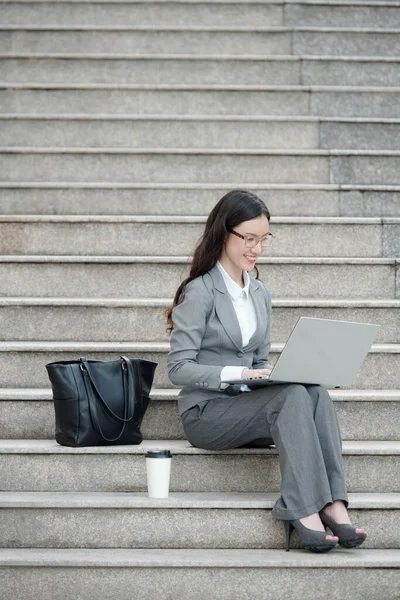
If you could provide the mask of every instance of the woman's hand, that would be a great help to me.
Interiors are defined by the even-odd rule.
[[[257,377],[264,377],[270,374],[271,373],[271,369],[252,369],[244,368],[241,375],[242,379],[245,379]]]

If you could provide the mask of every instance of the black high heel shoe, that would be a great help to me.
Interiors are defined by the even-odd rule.
[[[290,551],[290,541],[291,535],[294,529],[297,531],[302,547],[312,552],[319,553],[327,552],[333,549],[336,544],[336,542],[326,539],[326,532],[312,530],[306,527],[298,520],[289,521],[285,519],[284,523],[286,536],[286,551]]]
[[[359,546],[363,543],[367,536],[367,534],[357,534],[355,526],[348,524],[338,524],[334,522],[331,518],[321,511],[320,516],[321,520],[325,526],[329,527],[333,534],[339,538],[339,545],[347,549],[355,548]]]

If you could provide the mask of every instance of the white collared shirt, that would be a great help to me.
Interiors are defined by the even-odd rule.
[[[222,275],[234,308],[239,324],[241,332],[243,348],[247,346],[253,334],[255,333],[257,325],[256,313],[253,301],[249,293],[250,283],[250,277],[247,271],[243,271],[243,275],[245,283],[244,289],[234,281],[225,270],[218,260],[217,265]],[[240,379],[244,366],[225,366],[221,372],[221,381],[228,381],[234,379]],[[245,391],[250,389],[246,386],[242,386]]]

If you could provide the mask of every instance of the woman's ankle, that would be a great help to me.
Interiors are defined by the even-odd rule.
[[[337,500],[332,503],[325,506],[322,512],[332,519],[335,523],[340,524],[351,524],[351,523],[346,506],[342,500]]]
[[[325,531],[325,528],[322,522],[318,513],[314,513],[314,514],[301,518],[299,520],[302,524],[303,525],[309,529],[317,531]]]

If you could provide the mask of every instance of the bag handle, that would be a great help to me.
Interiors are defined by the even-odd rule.
[[[134,409],[135,397],[138,397],[137,394],[141,394],[140,377],[138,367],[136,363],[132,364],[126,357],[121,356],[122,361],[123,361],[121,365],[123,373],[124,393],[124,406],[129,409],[130,416],[123,418],[120,417],[114,413],[102,396],[97,385],[87,359],[81,356],[80,360],[85,369],[81,368],[83,372],[86,372],[92,385],[98,396],[101,403],[110,416],[121,422],[127,422],[133,419],[134,413]]]
[[[90,410],[93,420],[94,427],[104,440],[108,442],[115,442],[121,437],[125,429],[125,424],[134,418],[135,399],[140,397],[136,394],[141,394],[141,390],[139,369],[136,361],[130,361],[127,357],[121,356],[122,361],[121,365],[124,396],[124,412],[122,418],[115,414],[101,395],[86,357],[80,357],[81,369],[84,375],[84,381],[88,396]],[[114,438],[109,438],[103,433],[98,415],[96,399],[93,394],[93,388],[96,393],[102,405],[109,415],[116,420],[122,423],[121,432]]]

